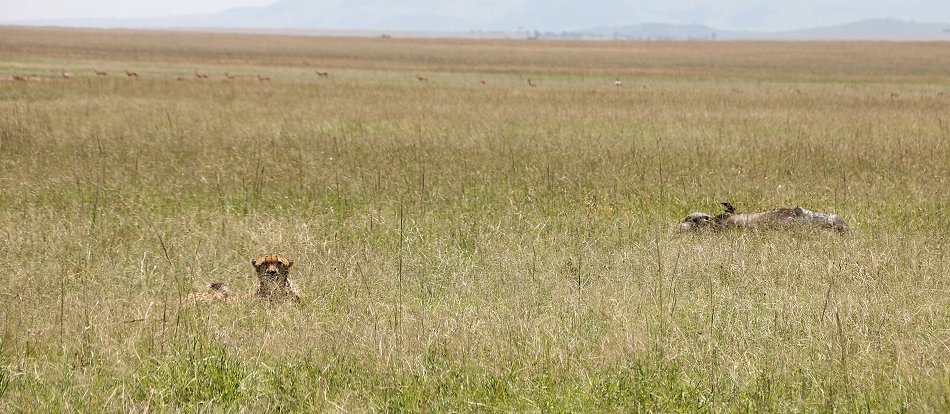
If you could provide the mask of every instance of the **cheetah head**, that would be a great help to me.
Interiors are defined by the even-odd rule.
[[[676,227],[676,231],[683,232],[696,231],[712,225],[713,223],[713,217],[705,213],[699,212],[693,212],[686,216]]]
[[[293,261],[286,258],[278,254],[268,254],[255,259],[251,262],[255,269],[258,277],[261,283],[284,285],[287,281],[289,274],[289,268],[293,265]]]

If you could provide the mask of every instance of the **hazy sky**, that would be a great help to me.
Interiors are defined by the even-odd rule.
[[[252,6],[262,6],[275,2],[275,0],[116,0],[0,0],[0,20],[22,20],[66,18],[103,17],[135,17],[172,15],[212,12],[235,7]]]
[[[595,4],[608,6],[589,10],[587,0],[289,0],[319,14],[379,15],[397,9],[408,15],[437,11],[439,16],[457,19],[476,29],[494,18],[520,11],[519,20],[510,22],[510,29],[520,26],[545,30],[578,29],[574,25],[585,25],[581,14],[604,16],[614,25],[650,22],[694,24],[703,24],[720,29],[773,31],[815,27],[845,23],[872,18],[889,18],[922,22],[950,23],[950,0],[632,0],[596,0]],[[265,6],[277,0],[0,0],[0,21],[101,17],[149,17],[213,12],[236,7]]]

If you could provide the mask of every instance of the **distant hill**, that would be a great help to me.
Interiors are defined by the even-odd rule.
[[[707,26],[697,25],[656,24],[650,23],[612,27],[588,29],[570,33],[570,37],[614,39],[665,40],[848,40],[950,40],[950,24],[934,24],[907,22],[890,19],[871,19],[840,25],[791,31],[769,32],[735,31],[719,30]]]
[[[616,27],[610,27],[589,29],[576,32],[576,36],[609,39],[666,40],[714,40],[724,38],[738,38],[731,32],[726,32],[702,25],[686,25],[651,23],[643,23]]]
[[[405,0],[398,5],[386,0],[350,0],[346,1],[332,0],[283,0],[264,7],[250,7],[236,8],[214,13],[146,18],[108,18],[58,19],[22,22],[6,22],[14,24],[109,28],[141,28],[164,29],[186,28],[290,29],[424,31],[470,31],[473,25],[457,16],[459,8],[450,9],[433,4],[433,0]],[[419,10],[428,10],[422,14]]]
[[[589,27],[622,25],[631,21],[654,20],[670,20],[662,14],[648,12],[631,0],[591,0],[585,3],[569,0],[487,0],[478,3],[461,1],[427,0],[280,0],[268,6],[237,8],[216,13],[152,18],[90,19],[57,19],[23,22],[4,22],[11,24],[48,25],[111,28],[228,28],[381,30],[386,31],[494,31],[523,32],[538,30],[545,31],[573,31]]]
[[[908,22],[890,19],[869,19],[842,25],[767,34],[770,38],[797,39],[805,40],[814,39],[870,40],[950,40],[950,24],[935,24]]]
[[[589,39],[703,39],[708,40],[771,39],[950,40],[950,24],[919,23],[888,19],[871,19],[845,24],[790,31],[729,31],[703,25],[658,23],[628,24],[632,21],[730,21],[733,27],[760,27],[788,16],[782,10],[743,8],[735,4],[717,7],[714,12],[701,10],[692,15],[663,10],[644,0],[592,0],[585,2],[566,0],[490,0],[487,6],[455,1],[433,0],[282,0],[264,7],[237,8],[215,13],[147,18],[42,20],[25,22],[5,22],[11,24],[112,28],[193,29],[270,33],[279,32],[325,34],[329,31],[349,31],[341,34],[360,35],[376,35],[383,33],[422,36],[427,32],[450,36],[455,33],[465,37],[499,37],[499,32],[514,37]],[[795,5],[813,13],[821,0],[803,0]],[[860,5],[851,5],[841,12],[862,16]]]

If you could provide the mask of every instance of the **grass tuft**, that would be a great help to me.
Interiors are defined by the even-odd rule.
[[[223,346],[209,344],[197,337],[191,344],[183,349],[174,350],[171,355],[167,355],[160,358],[149,358],[145,360],[134,375],[132,385],[132,399],[153,407],[163,407],[173,409],[180,409],[186,407],[213,407],[226,408],[241,400],[246,391],[243,386],[250,374],[241,360],[229,354]]]

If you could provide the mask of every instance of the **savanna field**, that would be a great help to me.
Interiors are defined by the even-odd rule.
[[[0,259],[0,412],[948,412],[950,401],[950,43],[600,42],[346,38],[15,28],[0,28]],[[731,201],[741,212],[798,206],[842,216],[854,229],[849,235],[817,230],[674,233],[671,228],[690,211],[721,212],[720,201]],[[256,284],[251,258],[277,251],[296,261],[290,275],[302,291],[302,305],[256,302],[195,305],[185,297],[218,279],[243,292]]]

